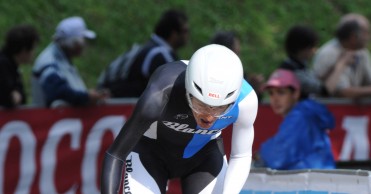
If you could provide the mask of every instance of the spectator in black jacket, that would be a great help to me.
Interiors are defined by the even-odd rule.
[[[308,26],[302,25],[293,25],[289,30],[286,35],[285,42],[285,47],[287,58],[281,64],[279,68],[290,70],[294,72],[298,78],[300,82],[301,88],[302,88],[300,98],[305,99],[311,96],[323,96],[327,94],[327,91],[323,83],[313,73],[308,66],[312,59],[317,49],[319,41],[319,38],[317,34],[313,29]]]
[[[141,49],[136,55],[127,73],[127,78],[119,80],[112,83],[100,83],[99,87],[109,89],[113,98],[118,97],[139,97],[145,89],[151,75],[157,67],[169,62],[179,60],[176,51],[182,47],[185,46],[188,40],[189,33],[188,18],[186,14],[181,11],[171,9],[164,12],[154,28],[154,32],[148,42],[143,45]]]
[[[5,37],[4,44],[0,52],[0,107],[13,108],[26,103],[26,95],[24,90],[24,86],[21,74],[19,70],[19,65],[31,63],[34,55],[34,50],[39,40],[39,36],[38,33],[34,27],[30,25],[18,25],[11,28],[7,33]]]

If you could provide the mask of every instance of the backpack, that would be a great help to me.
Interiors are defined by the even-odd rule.
[[[109,64],[105,70],[100,74],[98,81],[98,88],[104,88],[108,87],[113,84],[120,81],[121,82],[125,81],[128,77],[129,72],[132,65],[137,55],[141,49],[141,45],[134,43],[130,49],[122,54]]]

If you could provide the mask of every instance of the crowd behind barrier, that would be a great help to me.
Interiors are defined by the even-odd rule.
[[[135,105],[136,99],[110,99],[107,105],[76,108],[64,108],[50,109],[25,106],[19,109],[0,111],[0,193],[90,193],[99,193],[99,176],[104,152],[112,142],[114,138],[130,115]],[[342,99],[318,99],[326,104],[335,115],[336,123],[336,128],[330,135],[334,153],[338,162],[344,167],[355,169],[370,169],[370,128],[369,119],[371,115],[371,101],[367,100],[356,103]],[[259,106],[257,119],[255,125],[255,138],[253,148],[255,152],[259,147],[260,143],[275,133],[278,124],[282,118],[275,116],[267,103],[263,101]],[[225,139],[226,152],[229,156],[231,130],[226,128],[223,132]],[[178,190],[171,183],[169,189],[174,191]]]
[[[86,45],[86,39],[95,39],[95,32],[88,29],[82,17],[72,17],[62,20],[58,25],[51,44],[39,54],[32,69],[32,100],[43,100],[39,103],[47,107],[61,106],[67,104],[80,107],[61,107],[53,109],[30,107],[0,111],[0,193],[99,193],[99,180],[104,152],[111,144],[130,115],[135,105],[135,100],[122,102],[118,99],[109,100],[108,105],[99,105],[105,98],[122,96],[115,94],[114,87],[123,86],[122,82],[111,87],[95,88],[88,90],[77,69],[73,64],[72,59],[80,57]],[[371,69],[369,65],[369,54],[366,50],[369,42],[369,21],[363,16],[356,14],[347,14],[339,22],[335,31],[336,37],[319,49],[313,61],[316,75],[324,84],[319,88],[332,96],[355,98],[369,95]],[[327,103],[323,101],[335,116],[336,124],[335,130],[329,133],[332,149],[327,146],[326,153],[333,153],[337,162],[337,168],[370,169],[370,126],[369,122],[371,103],[348,100],[341,102],[331,101]],[[149,62],[154,60],[144,57],[140,60],[136,57],[128,76],[134,78],[142,77],[142,80],[128,82],[129,90],[120,89],[116,91],[132,92],[138,90],[133,96],[140,94],[152,72],[160,65],[178,58],[175,51],[185,45],[188,40],[189,28],[185,14],[178,27],[167,37],[162,37],[161,33],[164,27],[170,25],[165,23],[156,27],[149,43],[145,45],[138,56],[155,56],[152,51],[157,51],[161,48],[161,53],[165,52],[164,59],[155,64]],[[275,134],[283,118],[273,113],[269,104],[264,102],[259,105],[259,112],[255,125],[254,154],[258,151],[262,143]],[[287,69],[295,71],[301,80],[301,88],[310,89],[303,81],[313,80],[309,75],[306,62],[310,60],[317,49],[318,38],[314,37],[313,44],[303,47],[303,53],[299,52],[300,48],[294,48],[295,52],[287,52],[290,63],[286,65]],[[20,82],[9,87],[7,98],[7,106],[12,108],[27,102],[17,63],[26,63],[26,61],[18,61],[19,57],[13,55],[6,57],[17,62],[7,66],[15,74],[8,80]],[[227,157],[230,152],[231,129],[227,128],[223,133]],[[304,190],[299,188],[298,192],[316,192],[309,187]],[[293,133],[286,133],[290,136],[281,139],[293,139]],[[131,87],[134,83],[140,83],[139,89]],[[303,32],[298,33],[299,40],[303,40]],[[295,126],[286,125],[292,127],[290,132],[297,132]],[[28,62],[30,62],[32,52],[28,52]],[[311,181],[304,179],[297,179],[306,183]],[[280,143],[270,147],[278,147],[284,143]],[[344,192],[336,189],[328,192]],[[284,149],[283,153],[293,153]],[[256,193],[253,189],[246,193]],[[320,134],[327,137],[323,130]],[[278,160],[266,159],[265,162]],[[319,161],[322,157],[310,161]],[[300,41],[294,40],[295,46]],[[35,49],[35,42],[30,48]],[[254,114],[249,114],[245,121]],[[302,143],[306,145],[319,145],[315,144]],[[306,116],[305,122],[311,120]],[[299,155],[295,153],[289,158]],[[295,105],[294,101],[287,104]],[[174,14],[169,14],[173,20]],[[285,111],[281,116],[287,116]],[[310,123],[302,126],[312,126]],[[302,148],[298,153],[304,153]],[[252,142],[251,138],[245,142]],[[240,146],[244,141],[239,141]],[[306,56],[302,60],[300,56]],[[279,154],[278,159],[283,158]],[[333,128],[328,126],[322,128]]]

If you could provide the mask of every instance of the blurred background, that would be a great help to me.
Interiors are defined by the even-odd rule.
[[[180,0],[167,1],[163,0],[107,0],[103,1],[93,0],[53,0],[49,1],[41,0],[8,1],[2,0],[0,4],[0,44],[3,43],[4,33],[11,27],[16,24],[26,23],[34,25],[40,33],[41,41],[36,50],[36,56],[51,42],[51,38],[59,21],[67,17],[77,15],[84,18],[89,29],[94,30],[97,34],[97,38],[89,43],[90,44],[83,57],[76,59],[75,63],[89,88],[95,87],[100,73],[107,65],[119,55],[126,51],[135,43],[144,43],[149,37],[153,30],[155,23],[159,18],[161,13],[168,8],[175,8],[183,10],[189,16],[190,38],[188,45],[183,49],[179,50],[179,54],[182,59],[189,59],[195,50],[208,43],[212,35],[219,30],[234,30],[239,34],[241,41],[241,58],[246,72],[262,73],[266,77],[272,72],[285,57],[283,46],[284,36],[289,27],[295,24],[309,24],[320,34],[320,45],[332,37],[334,26],[342,15],[349,12],[355,12],[360,13],[371,19],[371,1],[365,0],[316,0],[308,1],[286,0],[265,0],[253,1],[243,0],[221,1],[205,0],[201,1],[195,0],[184,1]],[[27,96],[30,96],[30,78],[32,65],[22,67]]]

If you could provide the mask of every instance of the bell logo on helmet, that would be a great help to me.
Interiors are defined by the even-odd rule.
[[[214,98],[219,99],[220,97],[220,95],[218,94],[212,93],[208,93],[208,96]]]

